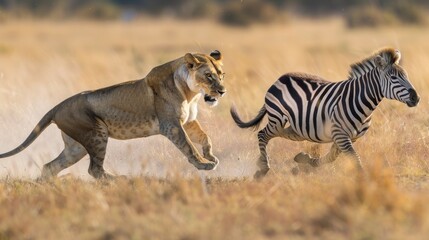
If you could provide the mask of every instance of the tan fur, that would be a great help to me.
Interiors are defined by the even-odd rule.
[[[109,137],[117,139],[129,139],[161,134],[165,136],[174,143],[197,169],[210,170],[215,168],[218,162],[212,151],[211,140],[202,129],[197,119],[197,102],[205,92],[204,100],[213,105],[226,91],[223,85],[223,75],[220,52],[214,51],[211,55],[197,54],[190,54],[152,69],[146,77],[140,80],[127,82],[98,90],[80,93],[67,99],[52,109],[49,113],[45,115],[24,143],[15,149],[0,156],[5,157],[15,154],[27,147],[51,122],[55,122],[62,132],[63,139],[65,143],[65,149],[57,158],[43,167],[42,177],[56,176],[60,171],[75,163],[88,153],[90,157],[89,173],[95,178],[110,177],[103,167],[104,158]],[[203,145],[203,158],[199,153],[190,140]]]

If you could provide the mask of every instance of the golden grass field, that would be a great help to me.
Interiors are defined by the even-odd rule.
[[[208,52],[217,48],[223,53],[228,93],[217,108],[208,108],[201,102],[199,118],[212,139],[215,153],[221,161],[216,171],[198,172],[170,142],[161,136],[127,141],[110,140],[105,165],[109,171],[125,176],[112,181],[93,181],[87,172],[89,162],[87,157],[74,166],[64,171],[59,178],[48,182],[36,181],[42,166],[62,151],[62,143],[59,131],[53,124],[26,151],[0,161],[0,239],[379,239],[426,239],[429,234],[429,167],[428,163],[429,119],[428,111],[429,75],[429,28],[399,26],[376,29],[348,30],[339,18],[310,20],[292,19],[286,24],[258,25],[247,28],[230,28],[208,22],[145,19],[129,23],[115,22],[94,23],[73,21],[55,22],[10,21],[0,24],[0,152],[5,152],[20,144],[42,116],[57,103],[75,93],[144,77],[151,68],[190,52]],[[345,80],[351,63],[358,61],[384,46],[398,47],[402,53],[404,66],[421,99],[419,106],[414,108],[389,100],[384,100],[375,112],[371,130],[355,144],[367,173],[367,179],[357,177],[348,158],[316,169],[303,169],[297,174],[291,173],[297,167],[292,158],[302,150],[323,154],[330,146],[275,139],[268,145],[272,169],[267,177],[260,182],[252,179],[258,154],[256,133],[236,127],[228,113],[233,102],[246,120],[252,118],[262,105],[266,90],[282,73],[299,71],[320,75],[333,81]]]

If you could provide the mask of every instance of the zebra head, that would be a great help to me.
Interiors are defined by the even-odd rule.
[[[404,68],[403,68],[398,64],[401,58],[401,54],[398,50],[388,49],[387,50],[381,51],[375,56],[374,60],[375,66],[379,69],[380,77],[380,82],[382,93],[386,98],[391,99],[395,99],[401,102],[406,103],[408,107],[412,107],[416,106],[419,102],[420,98],[415,90],[413,86],[408,79],[408,75]]]

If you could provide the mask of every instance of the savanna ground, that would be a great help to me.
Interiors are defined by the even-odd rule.
[[[264,239],[425,239],[429,233],[428,131],[429,56],[428,27],[394,27],[374,29],[348,30],[338,18],[320,20],[293,20],[288,23],[240,28],[228,28],[211,23],[145,19],[130,23],[114,22],[95,23],[87,22],[50,22],[10,21],[0,25],[0,152],[8,151],[21,143],[40,118],[57,103],[75,93],[144,77],[152,67],[191,52],[208,52],[218,48],[223,54],[228,92],[216,109],[200,105],[200,120],[212,139],[215,153],[221,161],[216,171],[198,173],[172,144],[161,136],[127,141],[110,141],[105,166],[114,173],[127,176],[111,181],[93,181],[87,173],[88,157],[63,172],[60,178],[47,182],[36,181],[42,165],[55,158],[63,147],[58,129],[53,124],[25,151],[0,162],[0,239]],[[357,177],[349,160],[343,159],[314,170],[303,169],[296,175],[291,171],[297,167],[292,158],[303,149],[323,155],[330,146],[275,139],[269,145],[272,169],[267,177],[260,182],[252,179],[258,154],[256,133],[236,128],[229,115],[229,108],[234,102],[245,119],[253,117],[262,105],[265,91],[283,73],[293,71],[309,72],[336,81],[345,80],[350,64],[363,58],[382,46],[399,47],[403,56],[403,65],[421,97],[420,105],[414,108],[386,99],[375,112],[371,130],[354,145],[362,158],[367,179]]]

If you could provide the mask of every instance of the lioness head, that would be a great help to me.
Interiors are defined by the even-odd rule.
[[[217,49],[208,55],[202,54],[195,54],[187,53],[184,57],[186,64],[186,66],[189,72],[189,76],[187,79],[187,84],[190,90],[194,92],[200,92],[204,94],[204,100],[208,105],[212,106],[216,106],[219,98],[223,96],[226,92],[226,89],[223,84],[224,74],[222,69],[221,54]]]

